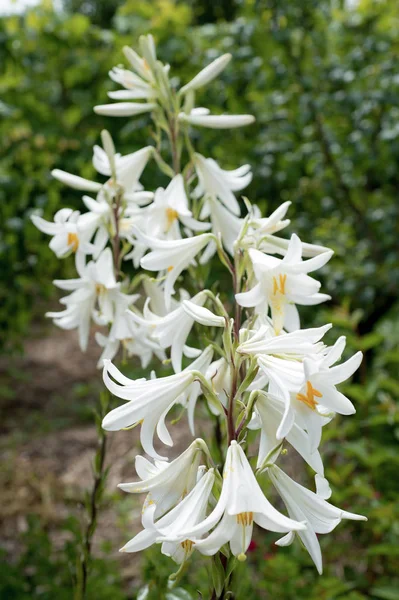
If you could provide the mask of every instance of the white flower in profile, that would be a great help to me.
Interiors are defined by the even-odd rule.
[[[123,156],[116,152],[111,138],[108,132],[104,130],[102,133],[103,148],[97,145],[94,146],[93,153],[93,165],[97,172],[109,178],[104,184],[85,179],[61,170],[55,168],[52,172],[52,176],[68,186],[82,191],[95,192],[100,192],[108,194],[112,197],[121,188],[128,192],[138,192],[140,188],[139,180],[144,169],[153,152],[152,146],[145,147],[133,153]]]
[[[76,260],[84,261],[85,255],[89,253],[88,243],[93,235],[96,225],[96,220],[94,216],[90,214],[81,215],[79,211],[75,211],[67,207],[56,212],[54,216],[54,222],[49,222],[37,215],[32,215],[31,219],[34,225],[42,232],[52,236],[49,245],[50,249],[55,253],[58,258],[63,258],[74,252],[76,256]]]
[[[196,90],[200,88],[205,86],[217,77],[226,67],[229,63],[232,57],[232,54],[224,54],[213,61],[203,69],[188,83],[181,88],[180,93],[184,94],[190,91]]]
[[[249,339],[238,346],[237,352],[242,354],[258,356],[273,356],[282,357],[287,360],[302,360],[306,357],[320,356],[327,347],[320,341],[331,328],[332,324],[327,324],[321,327],[299,330],[289,333],[282,331],[277,335],[270,323],[269,323],[260,327]]]
[[[120,292],[115,295],[114,302],[115,307],[111,326],[107,336],[97,331],[95,337],[96,341],[104,349],[98,362],[98,367],[102,369],[104,359],[113,360],[122,345],[123,350],[129,357],[136,356],[140,358],[142,368],[146,368],[150,362],[154,354],[161,360],[165,360],[165,355],[162,349],[152,340],[148,336],[147,332],[141,327],[132,322],[128,315],[128,309],[132,307],[139,298],[140,294],[128,295]]]
[[[210,216],[212,227],[212,232],[216,238],[220,237],[223,245],[230,255],[234,255],[234,244],[239,237],[242,225],[244,220],[234,214],[215,198],[207,196],[202,210],[200,216],[203,219]],[[205,264],[214,255],[217,249],[216,241],[212,240],[204,252],[202,259]]]
[[[227,453],[223,476],[223,483],[220,497],[215,507],[208,517],[201,523],[192,528],[181,531],[179,538],[193,540],[195,544],[195,548],[205,555],[213,555],[225,544],[229,541],[232,554],[243,561],[251,539],[254,522],[264,529],[276,532],[285,532],[304,529],[304,525],[285,516],[276,510],[265,497],[258,483],[247,459],[243,451],[236,441],[232,441]],[[201,536],[211,530],[214,526],[215,528],[206,539],[197,540]]]
[[[276,465],[272,465],[268,470],[270,478],[282,498],[291,517],[296,520],[305,521],[307,526],[306,530],[296,531],[315,564],[318,572],[322,574],[322,557],[319,543],[316,534],[325,534],[331,532],[343,519],[358,520],[368,520],[364,516],[342,510],[325,501],[322,495],[312,492],[294,481],[280,469]],[[282,546],[289,545],[294,540],[295,532],[291,532],[275,543]]]
[[[66,310],[59,312],[47,312],[46,316],[53,319],[55,324],[62,329],[78,329],[80,346],[83,352],[87,349],[91,317],[99,324],[105,325],[113,320],[115,299],[119,292],[119,285],[116,281],[113,268],[113,260],[111,251],[108,247],[100,255],[96,262],[91,261],[85,266],[77,265],[79,278],[67,280],[55,280],[54,284],[61,289],[73,291],[70,295],[63,298],[59,301],[66,306]]]
[[[193,262],[195,257],[208,243],[213,238],[213,234],[202,234],[189,238],[178,240],[160,240],[144,234],[136,228],[132,229],[139,242],[145,245],[152,250],[152,251],[142,258],[140,262],[142,268],[152,271],[166,272],[164,285],[165,303],[168,310],[171,304],[171,297],[174,292],[174,284],[181,273]]]
[[[169,556],[179,565],[190,557],[194,549],[194,544],[192,540],[172,541],[168,540],[178,537],[181,531],[195,526],[205,518],[207,508],[215,477],[213,468],[203,475],[204,468],[199,467],[198,482],[187,496],[169,512],[158,520],[154,522],[154,514],[157,508],[155,503],[149,506],[147,504],[142,516],[142,521],[144,529],[140,532],[121,549],[122,552],[135,552],[145,549],[155,543],[162,543],[161,551],[165,555]]]
[[[143,508],[143,513],[151,506],[156,505],[154,518],[159,518],[173,507],[192,490],[196,482],[198,469],[203,451],[206,446],[204,441],[198,438],[181,454],[171,462],[154,460],[154,463],[139,455],[135,457],[135,468],[141,481],[118,484],[119,488],[128,493],[147,493]]]
[[[209,110],[203,107],[199,107],[191,110],[189,114],[183,112],[179,113],[178,118],[180,122],[202,127],[217,129],[231,129],[244,126],[249,125],[255,122],[255,117],[249,114],[235,115],[221,114],[223,115],[211,115]]]
[[[246,164],[234,170],[229,171],[221,169],[215,160],[207,158],[195,152],[194,159],[194,164],[199,182],[195,192],[196,196],[201,196],[205,195],[211,198],[218,199],[235,215],[240,215],[240,208],[237,200],[233,192],[239,191],[248,186],[252,179],[251,166]]]
[[[248,248],[252,247],[267,254],[278,254],[284,256],[287,252],[289,246],[290,240],[274,235],[290,224],[290,220],[284,218],[291,203],[288,201],[282,204],[268,217],[261,218],[259,210],[257,206],[253,206],[248,221],[248,227],[245,235],[241,241],[241,246]],[[301,241],[303,257],[312,257],[330,250],[326,247],[308,243]]]
[[[310,437],[312,448],[316,448],[320,444],[322,426],[325,422],[325,418],[329,416],[331,412],[346,415],[354,414],[356,410],[351,401],[343,394],[336,389],[336,385],[345,381],[353,375],[360,365],[362,358],[362,353],[358,352],[346,361],[336,366],[332,366],[340,357],[345,346],[345,337],[340,337],[321,362],[308,359],[304,359],[304,381],[298,392],[290,393],[287,423],[291,420],[293,414],[299,425],[306,428]],[[284,429],[283,421],[280,428]]]
[[[210,224],[201,222],[193,218],[192,213],[189,209],[188,201],[184,186],[184,181],[182,175],[178,173],[170,182],[166,189],[158,188],[155,193],[154,201],[146,210],[146,220],[147,218],[146,230],[151,233],[152,237],[160,239],[181,239],[180,225],[191,231],[203,231],[210,228]]]
[[[173,446],[173,441],[165,424],[165,419],[172,406],[179,403],[187,406],[189,423],[193,424],[193,416],[197,399],[201,392],[200,384],[196,380],[199,372],[205,372],[212,359],[212,349],[208,348],[187,368],[180,373],[157,379],[144,379],[132,380],[126,377],[109,361],[104,361],[103,379],[106,386],[111,393],[127,402],[109,412],[103,420],[102,426],[105,430],[112,431],[128,428],[141,424],[140,439],[143,448],[149,456],[159,459],[164,459],[154,450],[153,441],[155,430],[162,443],[169,446]]]
[[[283,443],[276,437],[277,430],[282,420],[285,408],[283,401],[278,397],[268,393],[260,392],[257,398],[255,409],[260,421],[261,433],[257,465],[258,470],[266,463],[273,462],[276,460]],[[318,474],[323,475],[324,471],[323,465],[319,451],[316,449],[313,451],[308,433],[296,423],[294,422],[286,437],[287,442],[291,445],[314,470]]]
[[[171,348],[171,360],[174,371],[177,373],[181,371],[183,354],[190,357],[198,356],[200,352],[193,348],[186,346],[187,339],[195,322],[199,322],[204,325],[222,327],[226,324],[224,318],[215,315],[203,306],[207,298],[206,292],[202,291],[189,300],[182,295],[182,302],[171,312],[163,316],[159,316],[153,313],[149,308],[149,301],[143,308],[143,318],[133,312],[129,312],[131,320],[146,329],[151,337],[157,341],[160,347],[164,349]]]
[[[300,328],[299,316],[295,304],[306,305],[315,305],[330,299],[328,295],[319,293],[320,283],[307,274],[325,265],[332,256],[333,251],[324,252],[307,260],[302,261],[302,244],[297,235],[293,234],[290,241],[287,252],[283,259],[265,254],[253,248],[249,250],[255,277],[257,283],[251,290],[236,295],[237,302],[243,307],[253,307],[267,311],[270,306],[273,323],[277,333],[281,331],[283,327],[289,332]]]

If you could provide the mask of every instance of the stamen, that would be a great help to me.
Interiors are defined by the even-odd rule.
[[[76,252],[79,246],[79,239],[76,233],[68,233],[67,241],[67,245],[70,246],[72,246],[72,251],[75,252]]]
[[[236,515],[237,523],[244,526],[250,526],[253,522],[253,512],[243,512]]]
[[[285,295],[285,287],[287,278],[287,274],[279,274],[278,279],[274,275],[273,280],[273,295],[276,295],[278,291],[280,294]]]
[[[305,404],[314,411],[318,403],[314,398],[322,398],[322,393],[318,390],[313,387],[310,381],[306,381],[306,394],[298,393],[296,397],[297,399]]]
[[[167,229],[169,230],[173,223],[178,217],[178,214],[176,210],[172,208],[168,207],[166,210],[167,222]]]
[[[185,541],[181,542],[181,545],[187,555],[191,551],[194,544],[194,542],[190,540],[183,540]]]

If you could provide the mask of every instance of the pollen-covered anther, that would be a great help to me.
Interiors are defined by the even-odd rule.
[[[76,252],[79,246],[79,239],[77,234],[75,233],[68,233],[67,242],[68,246],[71,246],[73,252]]]
[[[283,295],[285,294],[285,288],[287,276],[286,274],[280,274],[277,280],[277,277],[273,277],[273,295],[276,295],[277,293],[278,292]]]
[[[237,514],[236,519],[237,519],[237,523],[244,526],[248,526],[252,525],[253,521],[253,512],[244,512]]]
[[[306,381],[306,394],[298,393],[296,397],[297,399],[305,404],[314,411],[318,403],[314,398],[322,398],[322,393],[313,387],[310,381]]]
[[[187,553],[191,552],[194,542],[190,540],[184,540],[181,544],[182,547],[185,552],[186,553]]]
[[[166,210],[167,224],[168,229],[172,226],[173,222],[178,218],[178,214],[176,210],[172,208],[168,207]]]

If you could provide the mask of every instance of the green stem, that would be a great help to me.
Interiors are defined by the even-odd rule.
[[[107,439],[105,431],[102,429],[101,424],[102,419],[109,409],[110,399],[108,392],[104,392],[101,396],[101,413],[96,415],[98,435],[97,449],[95,454],[93,466],[94,475],[94,479],[91,491],[87,501],[87,522],[83,532],[83,538],[80,556],[78,558],[76,585],[74,600],[83,600],[86,598],[88,577],[90,568],[92,548],[92,542],[97,526],[98,514],[104,490],[107,473],[105,467],[105,461],[107,445]]]

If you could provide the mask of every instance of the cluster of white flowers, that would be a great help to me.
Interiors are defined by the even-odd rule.
[[[78,279],[54,282],[60,288],[72,292],[61,300],[66,310],[48,314],[60,328],[78,329],[81,349],[86,350],[92,321],[104,329],[95,336],[103,350],[100,360],[107,389],[125,402],[108,413],[103,422],[104,429],[112,431],[140,426],[141,445],[151,460],[137,455],[136,469],[141,481],[119,485],[127,493],[147,493],[142,512],[143,530],[121,550],[131,553],[159,542],[163,553],[183,564],[196,549],[204,555],[214,555],[229,543],[231,555],[244,561],[255,523],[265,529],[285,535],[275,543],[288,546],[298,535],[321,573],[322,561],[317,534],[329,533],[343,519],[365,519],[327,503],[330,493],[319,451],[322,429],[338,413],[346,416],[355,412],[354,404],[335,387],[350,377],[361,363],[361,352],[337,365],[345,347],[345,337],[329,348],[321,340],[331,326],[301,330],[297,305],[316,305],[328,299],[311,273],[323,267],[334,254],[327,248],[303,242],[294,233],[289,240],[278,233],[289,225],[286,215],[290,202],[285,202],[266,219],[245,198],[241,206],[235,194],[251,183],[252,174],[248,164],[228,172],[211,159],[194,151],[190,137],[191,126],[228,129],[253,123],[251,115],[211,115],[208,109],[195,107],[196,92],[219,75],[232,58],[227,53],[214,61],[177,92],[170,82],[169,67],[158,60],[151,35],[140,39],[142,57],[130,48],[123,50],[132,70],[115,67],[109,76],[124,88],[108,95],[119,102],[95,107],[97,114],[125,117],[149,112],[157,130],[157,144],[124,156],[117,154],[109,133],[102,132],[102,147],[94,146],[93,166],[107,180],[101,184],[56,169],[52,174],[65,185],[94,195],[82,197],[88,213],[62,208],[51,223],[33,215],[35,226],[52,237],[50,246],[59,258],[75,253]],[[164,419],[176,404],[186,410],[191,433],[195,435],[195,409],[198,401],[207,402],[211,414],[225,423],[224,465],[216,465],[204,440],[196,439],[183,454],[171,461],[154,449],[154,433],[166,447],[174,444]],[[174,368],[171,375],[130,380],[112,363],[121,345],[128,356],[138,356],[144,368],[155,357]],[[275,464],[288,443],[315,472],[315,493],[294,481]],[[195,269],[213,259],[215,252],[232,277],[231,289],[226,292],[199,288]],[[170,179],[166,189],[144,190],[139,178],[151,158]],[[280,513],[268,501],[257,479],[266,472],[281,497],[290,516]],[[257,462],[254,470],[247,456],[249,430],[260,430]],[[126,274],[132,268],[153,272],[155,279],[141,272],[133,280]],[[169,140],[172,166],[163,158],[165,137]],[[181,285],[185,283],[197,292],[191,296]],[[189,335],[202,327],[205,335]],[[207,347],[198,340],[212,340]]]

